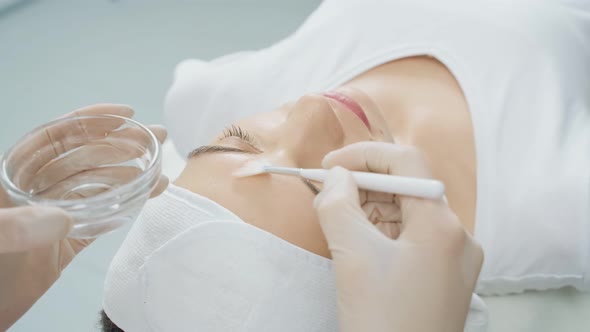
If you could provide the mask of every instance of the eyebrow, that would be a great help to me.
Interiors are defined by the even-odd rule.
[[[205,154],[220,153],[253,153],[248,151],[241,149],[231,147],[221,146],[202,146],[190,152],[188,156],[189,159],[194,158],[205,155]]]

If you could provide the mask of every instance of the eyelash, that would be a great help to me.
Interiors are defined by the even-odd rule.
[[[235,137],[237,137],[243,140],[252,145],[256,145],[255,144],[253,137],[240,127],[239,126],[231,125],[231,126],[224,129],[222,138]]]
[[[312,192],[316,195],[320,193],[320,190],[310,181],[304,178],[301,178],[301,179]]]

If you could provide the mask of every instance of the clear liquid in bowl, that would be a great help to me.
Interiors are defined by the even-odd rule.
[[[144,157],[137,157],[133,159],[115,163],[112,156],[106,156],[103,160],[95,155],[88,158],[95,158],[92,163],[83,160],[79,166],[71,164],[76,162],[75,158],[77,151],[84,149],[83,146],[62,154],[54,159],[42,168],[33,176],[23,177],[22,185],[31,196],[36,196],[44,199],[61,200],[74,200],[92,197],[112,190],[127,184],[139,177],[150,162]],[[128,142],[116,142],[120,146],[125,145],[125,151],[131,155],[137,154],[141,155],[139,146],[135,147]],[[68,164],[72,169],[54,167],[51,165],[63,165]]]

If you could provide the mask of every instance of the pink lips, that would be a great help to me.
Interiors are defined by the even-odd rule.
[[[338,92],[330,91],[332,92],[328,92],[321,94],[326,97],[337,101],[343,104],[349,110],[357,116],[366,126],[369,130],[371,129],[369,121],[365,113],[360,105],[355,101],[351,98],[345,95]]]

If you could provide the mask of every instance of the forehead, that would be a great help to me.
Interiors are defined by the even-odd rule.
[[[278,107],[271,111],[266,112],[262,112],[256,113],[250,116],[238,120],[235,124],[241,126],[255,127],[259,127],[263,128],[269,125],[275,125],[285,120],[287,116],[289,111],[293,106],[296,102],[288,102]]]

